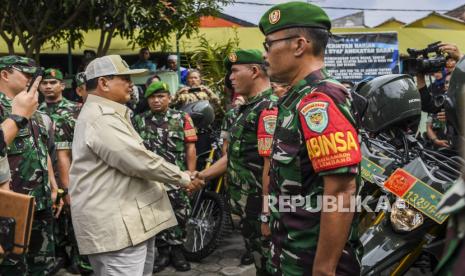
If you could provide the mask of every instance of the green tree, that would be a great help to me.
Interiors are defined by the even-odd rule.
[[[232,2],[232,0],[134,0],[130,1],[112,0],[93,0],[92,6],[80,20],[75,27],[85,31],[92,30],[100,30],[100,40],[96,55],[101,56],[106,54],[110,46],[112,38],[119,36],[130,41],[128,46],[137,47],[153,47],[160,46],[165,47],[169,44],[171,35],[175,34],[179,36],[185,35],[188,37],[195,32],[198,28],[201,16],[208,15],[215,15],[221,8],[221,6]]]
[[[212,43],[203,36],[199,37],[200,46],[195,50],[190,58],[190,62],[193,66],[191,67],[196,67],[200,69],[202,73],[202,79],[205,85],[212,89],[220,98],[222,102],[222,106],[226,106],[227,100],[223,92],[224,90],[224,79],[227,72],[226,71],[223,61],[229,54],[238,48],[239,44],[239,39],[236,32],[234,38],[222,43]]]
[[[10,54],[14,54],[14,46],[15,40],[22,47],[27,57],[33,57],[38,61],[42,45],[47,42],[51,42],[55,46],[64,40],[83,38],[79,34],[77,29],[68,29],[87,6],[91,0],[18,0],[16,1],[2,0],[0,2],[1,9],[0,30],[0,36],[6,41],[8,48]]]

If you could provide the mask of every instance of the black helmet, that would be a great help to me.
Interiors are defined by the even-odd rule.
[[[201,100],[183,106],[183,107],[179,108],[190,115],[194,123],[195,127],[200,128],[206,128],[214,121],[215,117],[214,109],[211,105],[208,100]]]
[[[362,115],[361,120],[362,127],[368,131],[373,132],[378,132],[395,125],[401,125],[416,122],[420,119],[421,113],[421,104],[420,95],[412,79],[409,75],[393,74],[378,77],[360,84],[355,87],[355,92],[366,100],[366,109],[358,112]]]
[[[462,58],[457,64],[451,76],[450,83],[444,103],[444,107],[446,112],[446,116],[448,121],[455,129],[460,136],[464,137],[464,130],[463,119],[465,104],[465,58]]]

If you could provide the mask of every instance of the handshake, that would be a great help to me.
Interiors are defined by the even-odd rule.
[[[185,188],[186,190],[189,194],[199,190],[205,186],[205,178],[201,173],[201,172],[196,171],[190,172],[192,171],[185,171],[190,177],[191,181]]]

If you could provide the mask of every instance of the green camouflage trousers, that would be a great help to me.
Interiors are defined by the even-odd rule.
[[[34,215],[34,219],[32,224],[32,228],[28,253],[21,256],[9,255],[4,258],[4,262],[0,266],[0,275],[4,276],[35,275],[48,275],[53,271],[55,264],[55,242],[53,234],[53,228],[54,220],[51,208],[46,210],[36,211]]]
[[[62,257],[68,260],[70,265],[77,267],[82,274],[89,274],[92,272],[92,268],[88,260],[87,256],[80,256],[76,240],[72,223],[71,216],[68,210],[64,210],[56,221],[56,227],[54,228],[56,243],[56,253],[57,257]]]
[[[249,212],[248,210],[255,209],[248,206],[249,202],[255,202],[258,200],[249,200],[249,197],[261,197],[261,191],[256,191],[259,189],[242,189],[244,188],[231,183],[228,187],[228,191],[231,198],[235,213],[241,215],[241,223],[242,227],[241,231],[243,236],[246,248],[253,256],[256,270],[256,275],[270,275],[269,265],[267,261],[270,255],[270,238],[264,238],[261,233],[261,222],[259,218],[261,211],[261,203],[258,203],[255,207],[256,211]]]
[[[155,243],[157,248],[175,245],[182,245],[186,240],[186,233],[185,226],[189,217],[191,212],[191,208],[189,198],[185,190],[181,189],[172,189],[167,192],[168,196],[178,222],[178,225],[165,230],[156,235],[156,241]]]

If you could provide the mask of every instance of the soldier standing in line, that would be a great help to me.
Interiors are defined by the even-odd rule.
[[[359,275],[360,271],[358,248],[357,221],[351,212],[317,210],[318,200],[328,198],[335,200],[336,205],[348,209],[351,203],[351,198],[357,191],[357,183],[359,178],[361,155],[357,132],[350,107],[350,97],[345,87],[330,77],[324,67],[324,53],[330,33],[331,23],[325,12],[317,6],[302,2],[290,2],[273,6],[262,16],[259,26],[266,38],[264,44],[266,52],[264,56],[270,78],[278,82],[288,84],[292,87],[278,100],[278,113],[271,157],[270,175],[271,219],[270,223],[272,236],[271,255],[275,275]],[[305,204],[297,204],[297,199],[305,198]],[[287,208],[282,208],[278,203],[285,203]]]
[[[150,109],[150,110],[135,116],[133,122],[134,127],[143,140],[146,148],[161,156],[167,161],[180,167],[182,171],[188,170],[194,173],[196,166],[196,152],[195,143],[197,139],[196,131],[191,118],[187,113],[169,108],[171,98],[168,85],[160,81],[151,84],[147,89],[145,93]],[[165,185],[172,206],[179,224],[156,235],[156,243],[160,256],[156,258],[154,266],[154,272],[158,272],[162,270],[171,263],[178,271],[186,271],[190,270],[190,265],[185,258],[182,251],[182,247],[186,237],[185,226],[190,210],[190,205],[187,193],[182,189],[169,185]]]
[[[0,122],[8,118],[14,121],[20,130],[11,145],[7,147],[7,152],[11,173],[10,189],[16,192],[34,196],[36,204],[29,247],[27,255],[19,256],[7,256],[0,266],[0,275],[46,275],[52,273],[55,268],[55,255],[53,229],[53,212],[52,205],[56,198],[58,189],[53,178],[50,158],[47,151],[47,146],[51,138],[48,133],[41,112],[35,112],[30,119],[12,113],[12,103],[15,96],[25,90],[28,85],[33,85],[30,93],[34,93],[39,83],[30,84],[31,78],[37,69],[35,63],[32,59],[16,56],[6,56],[0,58]]]
[[[44,71],[44,76],[39,86],[40,92],[44,95],[45,101],[39,106],[39,110],[47,114],[52,119],[54,126],[54,136],[57,161],[57,167],[59,182],[59,186],[64,190],[64,201],[66,207],[62,215],[57,220],[57,227],[55,228],[56,238],[57,252],[65,257],[69,262],[68,271],[75,273],[89,273],[93,270],[86,258],[79,255],[77,244],[74,234],[69,207],[70,202],[68,193],[69,179],[69,171],[72,160],[71,150],[75,123],[80,111],[81,104],[69,100],[62,96],[65,88],[65,84],[63,80],[63,75],[61,70],[50,68]],[[70,250],[68,255],[66,248],[69,245]]]
[[[269,229],[263,229],[260,220],[267,222],[267,216],[261,216],[262,206],[262,195],[267,194],[267,190],[263,189],[268,181],[269,158],[271,149],[271,144],[276,118],[276,99],[272,94],[269,79],[263,67],[262,53],[258,50],[237,50],[229,55],[225,60],[225,67],[231,72],[230,79],[236,92],[246,99],[245,103],[238,108],[237,117],[229,130],[229,143],[227,156],[224,156],[209,168],[197,174],[197,178],[207,180],[213,179],[228,171],[228,190],[233,201],[241,203],[241,197],[246,197],[246,203],[241,205],[244,216],[242,220],[242,233],[245,240],[247,251],[252,253],[252,256],[244,255],[241,261],[243,263],[250,257],[255,264],[258,275],[267,275],[265,264],[269,249]]]

